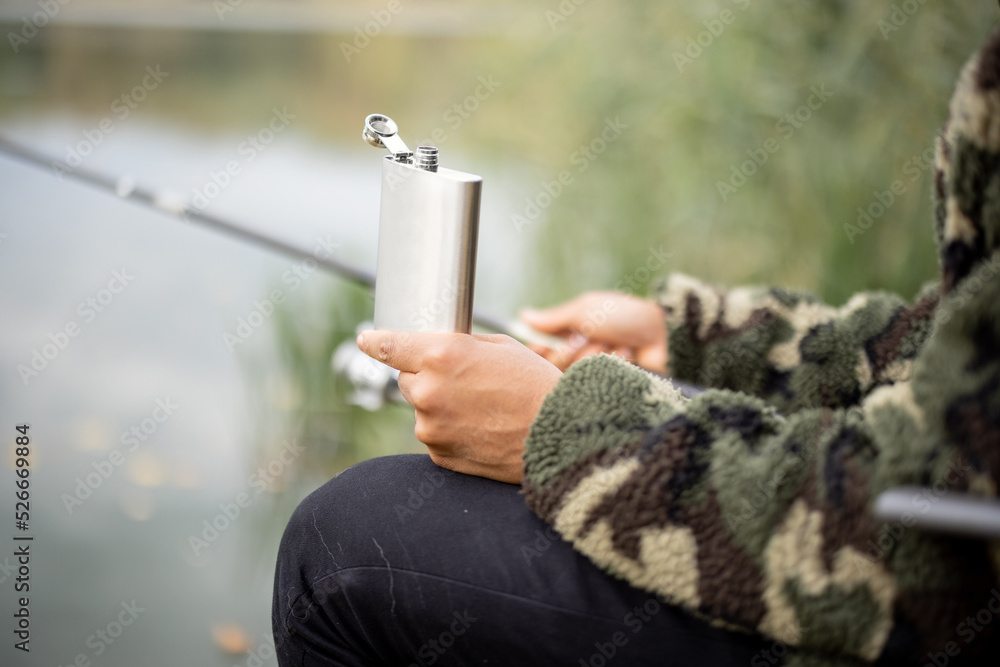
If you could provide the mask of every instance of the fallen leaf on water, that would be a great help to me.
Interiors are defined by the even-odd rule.
[[[234,623],[223,623],[219,624],[214,624],[211,629],[213,639],[216,645],[225,652],[232,654],[241,654],[248,653],[252,647],[252,640],[246,631],[241,627]]]

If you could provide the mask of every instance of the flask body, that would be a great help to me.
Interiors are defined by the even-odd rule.
[[[433,172],[410,163],[397,161],[390,155],[383,160],[375,297],[374,324],[377,329],[401,331],[427,331],[467,333],[471,331],[482,178],[475,175],[440,167]]]

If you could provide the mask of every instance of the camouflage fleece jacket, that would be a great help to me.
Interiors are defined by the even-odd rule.
[[[936,234],[940,251],[941,280],[909,304],[888,293],[859,294],[837,309],[810,296],[778,289],[716,289],[679,274],[666,279],[657,293],[668,327],[671,374],[678,379],[713,389],[692,399],[683,398],[670,383],[606,354],[573,364],[544,402],[526,442],[524,494],[530,507],[578,549],[605,570],[718,624],[757,633],[788,647],[785,664],[852,665],[900,654],[918,664],[984,648],[1000,620],[984,625],[981,611],[1000,603],[1000,544],[919,531],[907,525],[876,522],[871,511],[880,492],[906,484],[994,497],[1000,484],[1000,280],[995,279],[1000,265],[1000,30],[962,71],[936,151]],[[935,495],[914,496],[914,516],[935,501]]]

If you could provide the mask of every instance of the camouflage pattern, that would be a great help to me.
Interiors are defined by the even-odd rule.
[[[543,405],[526,444],[524,494],[531,508],[598,565],[713,622],[766,636],[787,646],[786,665],[858,665],[892,656],[923,665],[934,656],[972,655],[996,646],[1000,622],[968,624],[981,610],[1000,604],[1000,544],[914,530],[911,522],[879,523],[870,511],[880,492],[906,484],[930,488],[912,499],[914,517],[951,490],[995,498],[1000,484],[1000,247],[1000,30],[962,71],[937,148],[935,230],[940,250],[941,282],[924,290],[911,304],[885,293],[861,294],[835,309],[808,295],[773,289],[744,288],[724,291],[677,274],[662,282],[658,296],[668,324],[672,376],[713,389],[688,401],[667,382],[611,356],[594,356],[572,366]]]

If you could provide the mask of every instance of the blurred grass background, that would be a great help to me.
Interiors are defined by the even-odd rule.
[[[541,52],[533,70],[554,73],[549,85],[562,103],[536,105],[536,126],[549,128],[569,118],[571,127],[549,144],[556,159],[597,131],[602,117],[619,115],[632,126],[585,174],[585,179],[554,204],[534,268],[550,299],[566,298],[581,288],[612,284],[642,264],[650,247],[661,243],[674,253],[670,267],[721,283],[778,283],[813,290],[835,304],[861,289],[889,289],[910,296],[937,271],[930,229],[931,209],[929,171],[915,183],[903,175],[906,162],[929,147],[943,120],[956,72],[996,20],[996,3],[924,4],[900,29],[884,37],[877,23],[890,15],[890,4],[840,0],[752,3],[744,10],[728,3],[689,3],[669,10],[655,3],[586,7],[578,19],[587,24]],[[850,242],[843,227],[896,179],[905,179],[908,191],[863,235]],[[777,137],[781,149],[724,202],[716,186],[769,137]],[[680,73],[673,57],[728,4],[736,19]],[[789,139],[775,129],[783,116],[801,106],[818,84],[834,93]]]
[[[53,24],[18,55],[0,50],[0,113],[13,117],[57,108],[100,119],[110,100],[135,83],[136,63],[160,63],[172,76],[169,94],[151,95],[143,113],[193,125],[208,133],[221,128],[257,129],[277,105],[297,112],[297,127],[320,142],[358,151],[360,119],[375,110],[391,114],[412,138],[445,128],[451,166],[475,172],[481,164],[517,171],[510,222],[564,169],[575,177],[525,232],[533,235],[533,253],[509,260],[509,271],[528,275],[522,303],[542,306],[631,277],[642,294],[652,277],[639,269],[661,245],[672,255],[661,271],[683,271],[720,284],[771,283],[812,290],[836,305],[861,289],[887,289],[910,297],[937,272],[931,232],[930,172],[907,170],[907,163],[931,147],[960,66],[985,37],[1000,13],[992,0],[963,3],[896,3],[855,0],[794,0],[663,3],[656,1],[481,2],[404,5],[398,26],[408,25],[406,15],[430,14],[447,30],[387,30],[349,60],[343,53],[354,32],[123,28]],[[274,321],[283,367],[279,417],[261,410],[262,442],[281,432],[297,433],[311,444],[301,470],[328,476],[360,458],[413,448],[409,413],[397,408],[371,416],[343,403],[348,389],[329,374],[329,354],[371,313],[368,298],[345,286],[310,302],[291,300]],[[898,179],[907,189],[865,233],[850,240],[843,227]],[[773,136],[780,149],[724,201],[718,184]],[[629,127],[580,173],[573,154],[599,135],[610,118]],[[497,90],[456,128],[448,120],[448,110],[474,92],[480,76],[501,82]],[[781,119],[804,104],[816,85],[833,92],[787,139],[778,129]],[[272,389],[253,359],[245,360],[254,401],[273,406]],[[349,3],[361,22],[385,2]],[[889,33],[894,6],[917,9]],[[732,20],[720,30],[715,22],[724,10]],[[325,12],[349,5],[325,3]]]

